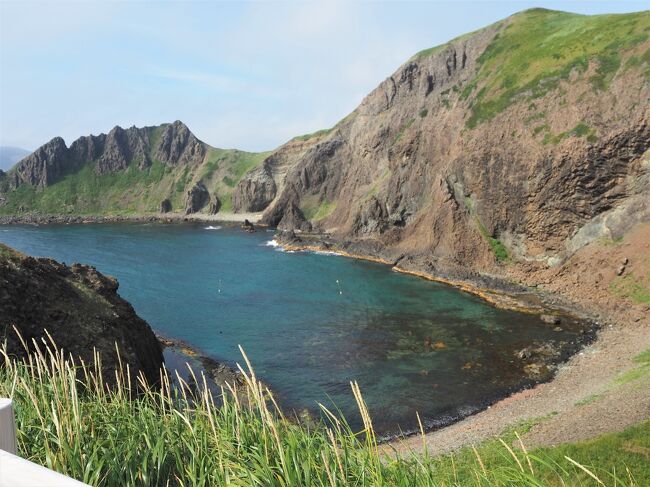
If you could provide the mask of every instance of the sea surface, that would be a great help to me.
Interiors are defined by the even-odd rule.
[[[161,334],[183,340],[207,356],[230,365],[243,361],[237,345],[243,346],[257,374],[273,391],[282,407],[299,411],[306,409],[318,415],[320,403],[340,411],[355,428],[361,423],[349,383],[357,380],[378,431],[384,435],[417,430],[416,410],[427,428],[437,427],[472,413],[510,392],[532,384],[514,354],[534,341],[576,342],[578,330],[556,330],[533,315],[497,309],[478,298],[449,286],[390,271],[387,265],[310,252],[285,252],[274,245],[272,232],[264,230],[249,234],[232,225],[182,224],[136,224],[0,226],[0,241],[30,255],[51,257],[69,264],[78,262],[90,264],[120,280],[119,293]]]

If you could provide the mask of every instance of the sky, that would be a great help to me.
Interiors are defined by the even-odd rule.
[[[648,10],[649,0],[629,1],[351,1],[136,1],[50,1],[0,0],[0,144],[32,150],[58,135],[69,144],[79,136],[107,132],[114,126],[142,126],[182,120],[199,138],[216,147],[256,151],[273,149],[295,136],[331,126],[354,109],[368,93],[418,51],[442,43],[527,8],[542,7],[588,14]]]

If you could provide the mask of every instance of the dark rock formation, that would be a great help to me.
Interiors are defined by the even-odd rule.
[[[206,187],[202,182],[198,182],[189,190],[186,196],[185,213],[189,214],[198,212],[206,206],[210,201],[210,195]]]
[[[101,174],[113,172],[126,169],[132,163],[137,163],[140,168],[147,167],[150,163],[148,142],[146,130],[139,129],[134,127],[125,130],[118,126],[116,126],[109,132],[104,141],[103,150],[97,161],[97,172]]]
[[[168,213],[172,211],[172,204],[170,200],[171,199],[165,199],[161,202],[160,207],[160,212],[163,213]]]
[[[150,383],[157,384],[163,361],[161,347],[149,325],[137,316],[132,306],[117,294],[118,283],[114,278],[105,276],[92,267],[78,264],[69,267],[50,259],[27,257],[0,244],[0,327],[7,342],[7,353],[20,357],[27,354],[13,329],[14,325],[28,345],[33,346],[32,339],[41,344],[43,339],[49,343],[45,330],[50,334],[58,347],[74,357],[83,359],[87,363],[93,363],[93,349],[97,349],[101,356],[104,379],[112,383],[119,365],[115,346],[116,342],[125,368],[128,363],[133,381],[141,372]]]
[[[258,168],[250,172],[247,177],[241,180],[235,188],[233,192],[232,199],[233,208],[235,212],[258,212],[264,210],[271,202],[275,198],[277,189],[275,181],[273,180],[271,168],[273,163],[273,156],[270,156],[271,161],[266,161]]]
[[[208,150],[208,146],[196,138],[181,121],[176,122],[158,127],[130,128],[126,129],[116,126],[107,134],[84,136],[76,140],[67,148],[62,138],[56,137],[19,162],[11,171],[9,180],[12,190],[24,184],[40,188],[48,186],[60,180],[65,175],[76,171],[86,164],[94,164],[97,174],[104,174],[123,170],[134,164],[141,169],[149,167],[154,159],[171,166],[187,164],[197,165],[203,162]]]
[[[16,188],[22,184],[26,184],[37,187],[43,187],[51,184],[76,168],[76,162],[69,156],[64,140],[60,137],[56,137],[39,148],[16,165],[10,173],[10,184],[12,188]]]
[[[277,226],[278,230],[292,230],[294,229],[302,231],[309,231],[312,229],[312,225],[308,222],[300,209],[293,201],[285,210],[282,217]]]
[[[201,162],[205,156],[207,151],[206,146],[193,135],[186,125],[179,121],[175,121],[174,123],[164,126],[158,145],[154,153],[157,160],[170,165],[195,164]]]
[[[256,230],[253,224],[247,219],[245,219],[241,226],[242,229],[250,233],[252,233],[256,231]]]
[[[221,202],[217,196],[213,196],[208,206],[208,213],[211,214],[217,214],[219,211],[221,207]]]

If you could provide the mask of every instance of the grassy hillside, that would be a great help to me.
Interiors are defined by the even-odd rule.
[[[351,431],[344,421],[323,408],[330,424],[300,425],[284,417],[276,407],[271,395],[257,380],[250,369],[244,376],[245,385],[236,398],[229,394],[223,395],[223,407],[218,407],[199,376],[173,389],[167,380],[160,391],[147,388],[138,398],[129,388],[125,370],[118,370],[119,385],[107,393],[98,368],[78,366],[66,361],[55,350],[33,355],[27,363],[4,357],[0,373],[0,395],[13,398],[16,405],[18,444],[22,456],[93,485],[149,486],[168,485],[206,486],[219,485],[335,486],[351,485],[450,486],[565,485],[569,486],[602,485],[638,486],[650,484],[650,463],[646,460],[650,447],[650,422],[645,422],[622,433],[609,435],[588,442],[530,451],[521,448],[513,431],[496,440],[446,456],[434,458],[427,455],[397,458],[378,447],[372,427],[372,421],[356,384],[351,386],[364,418],[364,431]],[[519,432],[526,431],[530,424],[518,427]]]
[[[262,162],[269,153],[250,153],[242,151],[211,148],[202,164],[195,166],[169,166],[154,160],[150,167],[141,170],[135,161],[126,170],[100,175],[95,170],[95,162],[91,161],[78,171],[43,189],[39,189],[25,185],[5,195],[7,202],[0,207],[0,214],[11,215],[34,211],[41,214],[117,215],[140,214],[158,212],[162,201],[168,197],[172,202],[173,212],[184,209],[184,198],[191,186],[200,180],[204,182],[210,191],[218,196],[222,202],[222,211],[231,210],[231,196],[233,188],[246,172]]]
[[[650,11],[630,14],[589,16],[539,9],[533,9],[515,15],[496,36],[478,60],[480,68],[474,80],[462,90],[461,97],[471,99],[471,115],[467,122],[468,127],[474,127],[504,110],[514,102],[523,98],[533,100],[556,88],[560,80],[568,79],[572,72],[587,73],[593,90],[605,90],[619,69],[641,69],[646,79],[650,79],[650,48],[648,41],[650,34]],[[588,72],[592,63],[595,67]]]

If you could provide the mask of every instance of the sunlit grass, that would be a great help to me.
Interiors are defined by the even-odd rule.
[[[523,96],[530,99],[538,98],[557,88],[559,81],[568,79],[572,72],[585,73],[593,62],[595,71],[588,79],[594,91],[606,90],[620,68],[624,58],[629,53],[638,51],[637,46],[647,45],[650,33],[650,12],[641,12],[628,14],[588,16],[541,9],[533,9],[514,15],[509,24],[499,32],[478,60],[479,71],[475,79],[465,86],[461,94],[463,100],[476,92],[471,99],[471,114],[466,123],[471,128],[501,112]],[[642,62],[639,56],[637,62],[627,66],[641,68]]]
[[[351,384],[364,424],[362,431],[353,431],[344,420],[323,406],[323,422],[310,428],[286,417],[276,404],[272,394],[257,379],[245,356],[246,367],[242,370],[243,388],[228,387],[218,398],[212,395],[203,376],[192,373],[188,382],[177,377],[178,386],[173,386],[168,375],[162,373],[160,388],[149,387],[141,377],[136,391],[128,367],[119,367],[108,389],[96,356],[95,365],[76,362],[51,345],[40,343],[40,350],[31,353],[26,361],[18,361],[5,355],[0,372],[0,395],[12,397],[16,405],[18,441],[21,456],[93,485],[111,486],[210,485],[335,486],[340,485],[458,486],[555,485],[642,485],[650,476],[634,452],[645,451],[650,429],[646,423],[622,438],[607,438],[604,442],[528,452],[515,434],[446,456],[404,453],[400,456],[385,453],[377,444],[370,412],[356,383]],[[623,441],[629,450],[618,449],[611,462],[602,450],[603,446],[617,449]]]

